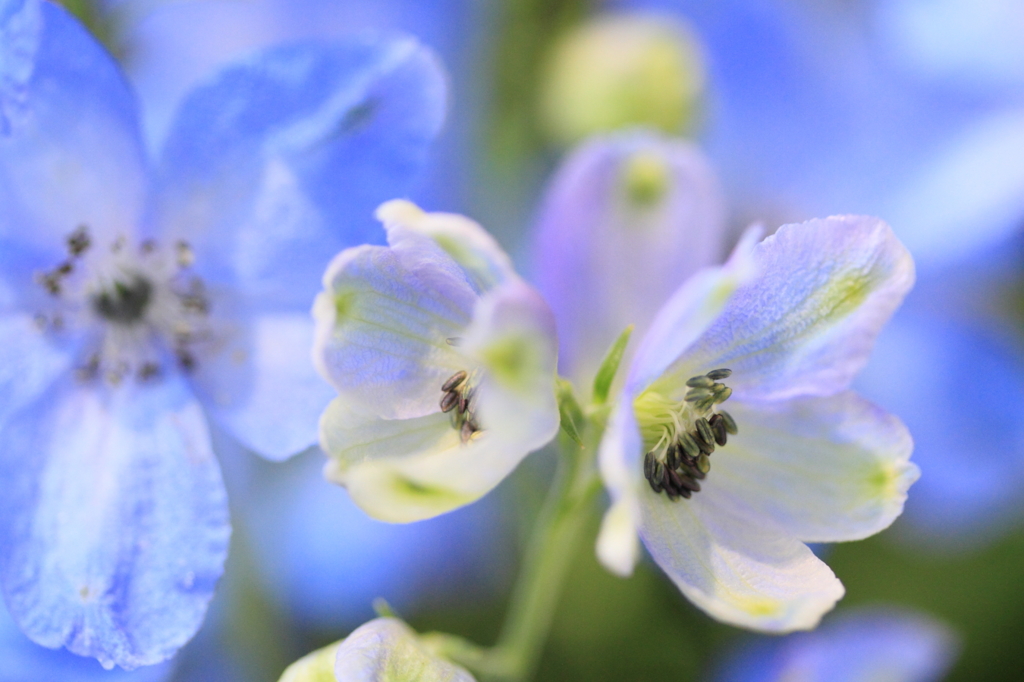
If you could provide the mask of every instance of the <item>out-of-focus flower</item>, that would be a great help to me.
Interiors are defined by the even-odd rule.
[[[437,656],[423,646],[415,633],[401,621],[393,618],[378,618],[359,627],[344,640],[312,653],[290,666],[281,677],[280,682],[410,682],[473,682],[474,678],[464,669]]]
[[[689,275],[720,260],[725,234],[725,207],[717,179],[701,152],[688,142],[637,129],[594,139],[574,151],[564,162],[549,185],[538,220],[535,255],[537,285],[551,306],[559,326],[560,370],[582,387],[594,376],[608,347],[628,324],[636,325],[634,335],[642,337],[664,302]]]
[[[53,651],[32,642],[20,631],[7,612],[0,602],[0,678],[0,682],[101,682],[105,680],[112,682],[163,682],[171,677],[172,665],[167,663],[130,672],[105,670],[95,661],[83,658],[65,651]]]
[[[703,59],[697,41],[686,25],[669,15],[613,14],[595,19],[572,30],[554,45],[542,80],[540,123],[550,137],[559,144],[573,144],[592,135],[606,133],[625,127],[644,125],[670,133],[679,133],[691,127],[704,85]]]
[[[689,599],[719,620],[768,632],[812,628],[843,594],[843,586],[804,543],[861,539],[884,529],[898,516],[918,470],[909,460],[912,440],[901,423],[847,389],[866,361],[875,336],[913,283],[913,261],[885,223],[875,218],[847,216],[785,226],[756,246],[749,231],[725,266],[698,271],[667,302],[637,351],[600,449],[601,473],[614,498],[598,539],[598,558],[615,573],[628,574],[636,561],[638,532],[653,557]],[[717,444],[722,449],[711,472],[711,458]],[[731,397],[729,414],[719,407]]]
[[[198,629],[222,568],[230,531],[223,482],[209,442],[207,418],[269,459],[283,459],[316,441],[316,415],[331,394],[307,359],[314,328],[306,313],[325,254],[359,240],[373,204],[403,189],[414,176],[443,117],[444,79],[434,58],[410,38],[370,39],[335,45],[300,45],[268,51],[226,70],[193,93],[183,105],[154,174],[147,170],[133,98],[112,60],[72,18],[51,3],[27,0],[2,4],[0,30],[5,37],[0,88],[5,124],[0,143],[0,407],[0,587],[13,618],[33,640],[128,668],[160,662],[173,654]]]
[[[930,617],[904,609],[873,607],[848,611],[830,618],[814,633],[797,633],[781,638],[763,638],[746,644],[722,665],[713,678],[717,682],[877,682],[936,682],[944,677],[957,656],[957,638],[947,626]]]
[[[560,424],[554,389],[557,347],[553,316],[541,296],[517,276],[503,250],[474,222],[453,214],[425,213],[407,201],[392,201],[377,210],[387,232],[389,247],[364,245],[341,252],[328,267],[314,310],[318,328],[313,361],[339,393],[321,417],[321,445],[331,458],[324,475],[346,487],[356,503],[377,519],[404,523],[434,516],[477,500],[498,484],[527,454],[552,440]]]

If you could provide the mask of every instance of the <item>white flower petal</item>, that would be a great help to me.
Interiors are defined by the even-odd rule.
[[[689,377],[721,366],[734,370],[728,383],[737,398],[763,400],[788,398],[803,395],[829,395],[846,389],[855,374],[864,366],[879,330],[890,317],[914,282],[914,265],[910,255],[883,220],[864,216],[840,216],[784,226],[754,249],[754,259],[760,274],[736,293],[714,323],[675,366],[666,380],[680,388]]]
[[[461,356],[447,340],[459,337],[470,319],[477,297],[459,267],[429,239],[413,235],[392,248],[364,246],[346,250],[336,257],[324,275],[325,292],[319,295],[312,311],[318,323],[313,358],[318,370],[343,395],[382,416],[392,418],[421,416],[436,409],[442,383],[462,367]]]
[[[340,682],[474,682],[474,678],[464,669],[431,653],[421,644],[412,630],[402,622],[392,618],[378,618],[359,627],[344,640],[338,649],[335,667],[335,678]]]
[[[430,237],[456,262],[463,268],[475,286],[477,292],[481,293],[503,282],[518,279],[509,257],[492,237],[476,222],[462,215],[438,212],[425,212],[411,202],[404,200],[392,200],[381,205],[375,215],[385,224],[391,244],[406,233],[411,232]]]
[[[464,352],[478,361],[483,373],[475,398],[480,426],[511,443],[519,443],[525,454],[546,444],[557,434],[560,418],[555,389],[557,357],[557,342],[554,319],[546,303],[534,289],[520,280],[514,280],[503,285],[481,298],[475,310],[473,323],[466,329]]]
[[[606,513],[597,542],[597,556],[607,569],[620,576],[631,575],[638,557],[637,532],[639,517],[637,493],[642,483],[640,458],[642,451],[641,437],[634,415],[632,394],[627,391],[622,396],[610,418],[598,452],[598,461],[601,477],[612,499],[612,506]]]
[[[361,413],[338,397],[330,404],[321,419],[321,445],[331,458],[325,468],[326,478],[346,487],[354,501],[370,516],[387,522],[404,523],[433,517],[477,500],[496,486],[529,452],[518,443],[503,443],[495,433],[479,432],[467,443],[462,443],[459,432],[451,426],[449,415],[438,412],[418,418],[389,420]]]
[[[627,577],[632,574],[639,554],[639,539],[637,533],[638,517],[634,498],[626,498],[614,503],[605,513],[598,536],[596,550],[599,561],[611,572],[622,577]]]
[[[803,544],[766,520],[738,507],[733,501],[706,489],[688,499],[670,500],[666,495],[644,490],[639,496],[642,519],[640,528],[641,536],[652,557],[689,599],[714,618],[738,626],[770,632],[781,632],[813,628],[844,594],[844,588],[828,567]]]
[[[809,542],[830,542],[863,539],[888,527],[902,511],[909,487],[919,477],[919,470],[909,459],[913,446],[909,433],[900,421],[850,391],[835,396],[766,403],[728,403],[729,411],[739,424],[739,434],[729,438],[727,445],[716,451],[705,487],[750,507],[801,540]]]

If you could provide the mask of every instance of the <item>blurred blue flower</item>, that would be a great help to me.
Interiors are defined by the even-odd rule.
[[[444,114],[444,79],[434,58],[410,38],[362,39],[339,45],[299,45],[271,50],[227,69],[189,95],[171,129],[159,164],[148,172],[133,98],[112,59],[60,7],[35,0],[5,0],[0,6],[0,109],[5,124],[0,139],[0,418],[0,476],[6,491],[0,502],[0,586],[13,619],[35,641],[129,668],[158,662],[172,655],[198,628],[223,566],[230,531],[223,482],[210,445],[207,417],[252,449],[272,459],[283,459],[315,442],[317,415],[332,394],[307,359],[314,328],[307,311],[329,254],[368,237],[373,206],[405,189],[419,168]]]
[[[66,651],[53,651],[32,642],[23,634],[0,602],[0,682],[112,682],[162,682],[170,678],[173,668],[170,662],[130,672],[122,671],[107,671],[95,661],[77,656]]]
[[[886,607],[871,607],[847,611],[829,618],[815,632],[794,634],[781,638],[749,638],[726,658],[712,676],[714,682],[878,682],[935,682],[942,679],[957,657],[957,638],[948,627],[932,618],[909,610]]]
[[[962,418],[963,381],[983,368],[1009,397],[1024,394],[1017,323],[1007,317],[1006,280],[1019,280],[1020,257],[1014,242],[1024,216],[1024,95],[1018,30],[1023,19],[1019,4],[1002,0],[879,0],[865,4],[730,0],[710,4],[685,0],[617,0],[612,8],[664,11],[690,19],[707,45],[710,90],[703,141],[719,169],[738,219],[798,220],[825,213],[864,213],[884,216],[916,258],[920,281],[890,329],[878,338],[877,366],[869,366],[857,385],[864,394],[904,416],[917,442],[915,457],[923,472],[900,523],[905,536],[959,547],[989,539],[1024,510],[1024,412],[1011,405]],[[974,485],[965,485],[963,461],[984,462],[969,472]],[[918,358],[903,363],[911,337]],[[950,296],[949,280],[957,281],[960,293]],[[1016,261],[1006,265],[1008,250]]]

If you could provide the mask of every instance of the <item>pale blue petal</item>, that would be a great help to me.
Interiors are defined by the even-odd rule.
[[[0,315],[0,426],[8,416],[37,398],[56,380],[71,369],[74,361],[74,348],[55,344],[43,334],[29,315],[23,314]]]
[[[315,295],[319,275],[333,254],[347,246],[380,239],[372,211],[383,201],[406,193],[425,160],[426,152],[443,119],[445,94],[444,74],[433,55],[410,38],[376,39],[366,38],[335,44],[307,44],[271,49],[226,70],[187,98],[172,129],[163,156],[159,222],[164,238],[190,241],[197,255],[196,268],[209,281],[234,285],[256,306],[280,305],[305,308]]]
[[[747,642],[722,665],[712,679],[716,682],[864,682],[871,680],[891,682],[939,682],[956,659],[959,648],[956,635],[944,624],[926,615],[905,609],[889,607],[873,607],[847,611],[830,618],[814,633],[798,633],[782,638],[765,638]]]
[[[734,370],[728,381],[738,399],[780,399],[805,395],[829,395],[843,390],[866,362],[876,335],[894,312],[914,281],[913,259],[882,220],[860,216],[846,216],[814,220],[798,225],[786,225],[755,248],[754,260],[760,274],[731,299],[722,313],[672,370],[673,379],[680,389],[687,378],[720,367]]]
[[[316,444],[319,416],[324,407],[335,395],[335,391],[318,373],[310,357],[314,336],[314,323],[307,312],[297,313],[268,313],[236,318],[222,327],[217,351],[199,359],[191,380],[210,417],[249,449],[272,460],[282,460]]]
[[[127,384],[115,390],[69,383],[57,386],[31,409],[23,410],[0,430],[0,477],[6,489],[0,503],[0,585],[13,618],[31,639],[50,648],[65,646],[73,652],[127,668],[158,663],[172,656],[199,628],[223,567],[230,532],[225,492],[202,412],[180,379],[170,376],[154,384]]]
[[[131,672],[105,670],[97,661],[79,656],[66,651],[53,651],[32,642],[18,629],[0,600],[0,661],[2,665],[0,672],[0,682],[162,682],[170,678],[173,668],[171,663],[149,666]]]
[[[4,273],[25,287],[33,286],[30,276],[33,268],[52,268],[64,254],[64,237],[84,223],[96,237],[132,231],[142,212],[147,188],[147,178],[137,119],[136,104],[115,62],[75,19],[56,4],[25,2],[22,12],[39,10],[38,22],[21,21],[18,31],[40,30],[32,64],[26,61],[31,49],[26,49],[13,60],[5,44],[0,67],[0,102],[17,101],[15,108],[0,103],[7,111],[5,130],[0,131],[0,251],[16,245],[25,250],[17,271]],[[0,11],[2,36],[27,45],[29,36],[10,36],[11,25],[21,14],[10,15]]]
[[[477,297],[465,274],[431,238],[408,231],[397,231],[392,234],[401,239],[390,248],[374,246],[353,247],[338,255],[324,274],[324,292],[318,297],[313,311],[317,321],[317,335],[313,355],[321,374],[333,384],[343,398],[358,408],[390,419],[422,416],[437,411],[441,385],[466,363],[455,345],[472,318]]]
[[[642,338],[661,306],[688,276],[720,259],[724,244],[724,201],[715,174],[701,152],[688,142],[642,131],[631,131],[589,141],[568,156],[549,184],[537,224],[535,267],[538,286],[555,311],[560,337],[560,370],[584,386],[591,380],[609,346],[628,324],[635,325],[634,338]],[[630,196],[629,184],[635,184],[639,196]]]
[[[909,459],[914,445],[905,426],[896,418],[849,391],[831,396],[748,404],[731,399],[726,406],[740,428],[713,458],[713,471],[703,485],[752,508],[804,542],[833,542],[863,539],[888,527],[902,513],[909,486],[919,477],[919,470]]]
[[[874,355],[857,383],[863,392],[902,417],[916,440],[914,459],[923,472],[907,503],[906,512],[896,526],[904,538],[952,547],[977,546],[1019,520],[1024,512],[1024,400],[1024,371],[1014,337],[990,329],[925,314],[899,315],[880,337]],[[964,387],[983,384],[984,396],[972,397]]]

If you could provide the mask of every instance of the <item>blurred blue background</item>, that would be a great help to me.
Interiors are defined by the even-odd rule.
[[[864,603],[914,609],[944,633],[938,640],[892,630],[902,650],[932,662],[894,679],[1020,680],[1024,651],[1024,3],[1011,0],[68,0],[66,3],[123,62],[140,96],[147,141],[156,149],[180,97],[217,67],[262,46],[307,37],[333,38],[363,31],[407,31],[434,48],[450,70],[452,101],[445,131],[415,198],[424,208],[468,213],[495,234],[527,272],[532,224],[546,179],[591,122],[575,120],[600,100],[572,85],[592,76],[585,65],[632,49],[604,36],[582,62],[558,63],[591,21],[623,22],[638,14],[673,27],[687,45],[678,70],[656,71],[652,98],[624,118],[608,117],[605,128],[642,122],[697,141],[719,169],[733,238],[752,220],[769,226],[840,213],[873,213],[889,221],[918,261],[918,286],[881,338],[874,359],[860,379],[859,390],[902,417],[915,435],[915,459],[924,474],[912,489],[905,516],[888,532],[864,542],[827,548],[829,563],[848,589],[835,617]],[[285,464],[269,464],[243,452],[226,437],[216,440],[229,487],[235,531],[229,565],[207,623],[171,667],[120,676],[88,661],[88,676],[72,677],[0,618],[0,682],[105,679],[274,681],[290,660],[343,635],[371,616],[371,600],[382,597],[420,629],[446,629],[489,643],[497,633],[524,531],[536,510],[551,459],[535,454],[494,496],[441,519],[396,528],[364,518],[341,490],[322,481],[319,472],[323,456],[311,451]],[[729,680],[783,678],[743,676],[743,666],[765,672],[819,643],[868,657],[892,654],[858,643],[827,643],[850,632],[826,623],[819,640],[755,638],[715,623],[691,607],[648,561],[626,582],[612,577],[596,565],[590,543],[577,559],[540,671],[539,680]],[[807,672],[807,680],[860,679]],[[672,79],[686,79],[690,88],[679,94]],[[633,90],[612,97],[648,97]],[[25,661],[9,674],[7,661]]]

